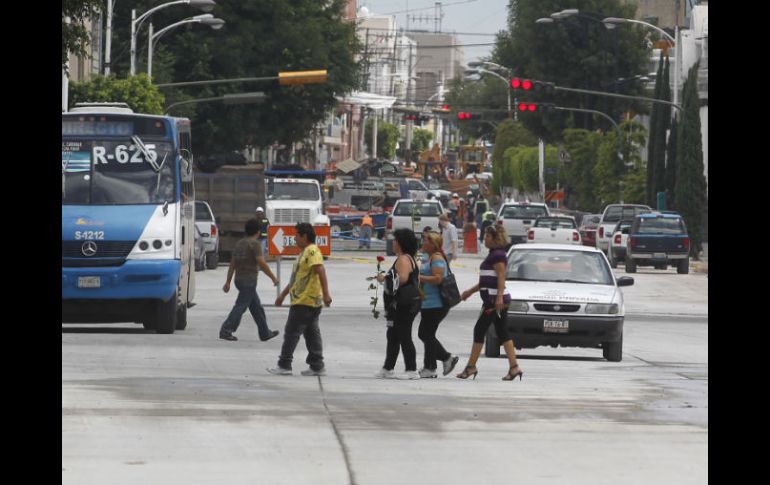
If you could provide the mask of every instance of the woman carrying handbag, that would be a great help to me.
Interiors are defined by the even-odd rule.
[[[377,280],[385,285],[383,293],[386,319],[388,327],[386,334],[387,338],[386,358],[382,369],[374,375],[379,378],[396,378],[394,369],[400,349],[403,354],[405,366],[404,379],[419,379],[416,367],[416,351],[412,338],[412,324],[421,307],[421,298],[419,290],[418,271],[417,264],[414,258],[417,248],[417,240],[414,232],[405,228],[394,231],[393,250],[397,257],[395,262],[388,272],[377,276]]]
[[[434,232],[424,232],[422,245],[423,259],[420,270],[419,280],[425,297],[421,307],[421,318],[418,329],[418,336],[423,341],[425,350],[424,357],[424,366],[419,372],[420,378],[437,378],[437,359],[443,361],[443,376],[448,375],[457,364],[459,357],[453,356],[445,349],[436,337],[438,327],[450,310],[450,306],[443,302],[440,294],[439,287],[448,274],[448,261],[442,250],[442,236]]]

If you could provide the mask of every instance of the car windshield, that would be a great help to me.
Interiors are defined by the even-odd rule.
[[[663,234],[682,235],[687,233],[680,218],[666,218],[662,217],[646,218],[639,218],[635,223],[636,227],[635,234]]]
[[[214,219],[208,207],[204,202],[196,201],[195,208],[195,221],[210,221]]]
[[[601,218],[601,214],[591,214],[583,216],[581,221],[581,225],[588,229],[595,229],[598,225]]]
[[[574,221],[572,219],[564,218],[546,217],[542,217],[537,219],[534,226],[537,227],[549,228],[553,227],[562,228],[572,229],[576,228]]]
[[[320,194],[318,188],[315,184],[294,182],[280,182],[268,181],[268,199],[273,200],[311,200],[315,201],[320,200]]]
[[[529,281],[560,282],[586,284],[615,285],[613,275],[601,253],[575,250],[560,250],[524,248],[514,247],[509,254],[506,275],[506,280]]]
[[[632,224],[632,221],[622,221],[615,225],[613,232],[621,231],[623,234],[627,234],[629,229]]]
[[[607,207],[602,223],[608,223],[612,222],[615,223],[623,219],[631,220],[637,215],[651,212],[651,208],[644,206],[624,206],[616,205]]]
[[[62,142],[62,205],[90,205],[157,204],[174,201],[176,192],[175,161],[171,143],[135,138],[134,139],[116,140],[78,140],[68,139]]]
[[[504,207],[503,211],[503,218],[508,219],[535,219],[539,217],[548,215],[545,207],[541,206],[519,205],[512,205]]]
[[[394,211],[394,216],[409,216],[413,215],[428,216],[441,216],[441,210],[438,204],[434,203],[416,202],[400,202]]]

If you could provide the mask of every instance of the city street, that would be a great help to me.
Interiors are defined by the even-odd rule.
[[[376,272],[376,252],[335,252],[326,264],[333,304],[322,311],[320,321],[328,376],[304,377],[306,351],[302,340],[295,353],[294,376],[273,376],[264,371],[277,363],[288,307],[273,307],[276,291],[263,276],[258,287],[271,328],[282,330],[279,338],[260,343],[252,317],[244,315],[235,343],[217,339],[218,331],[238,292],[222,293],[227,266],[197,273],[196,306],[189,310],[187,330],[161,336],[134,324],[62,324],[62,484],[343,484],[376,485],[405,484],[466,485],[478,483],[579,484],[704,484],[708,479],[708,281],[706,274],[639,268],[634,286],[624,288],[626,308],[623,361],[615,364],[603,359],[601,349],[553,348],[522,349],[520,353],[523,381],[503,382],[508,360],[480,357],[478,379],[465,381],[453,377],[463,368],[471,347],[472,329],[481,303],[477,295],[455,308],[439,328],[438,339],[461,359],[453,374],[436,379],[382,380],[373,378],[385,357],[385,320],[372,318],[366,279]],[[453,267],[461,291],[476,283],[482,255],[463,255]],[[417,337],[417,319],[413,328],[419,369],[422,365],[423,345]],[[282,286],[288,281],[292,260],[281,262]],[[395,371],[404,371],[401,355]],[[615,275],[626,275],[622,264]]]

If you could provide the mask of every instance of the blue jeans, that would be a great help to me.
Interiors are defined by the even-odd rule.
[[[370,242],[372,235],[372,229],[370,225],[360,226],[359,239],[359,248],[366,247],[368,250],[370,247]]]
[[[235,303],[230,313],[220,329],[220,334],[232,334],[237,330],[240,324],[242,316],[248,308],[257,326],[260,339],[265,339],[271,337],[271,332],[267,325],[265,313],[260,300],[256,291],[256,280],[253,284],[250,282],[240,282],[236,279],[235,286],[239,292]]]

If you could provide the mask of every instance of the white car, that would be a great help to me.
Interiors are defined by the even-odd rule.
[[[445,211],[439,200],[427,200],[399,199],[394,206],[392,214],[387,218],[386,225],[386,255],[393,255],[392,245],[393,237],[392,232],[401,228],[408,228],[414,231],[419,238],[424,230],[428,228],[435,230],[439,229],[438,219]]]
[[[218,253],[219,249],[219,242],[218,227],[213,213],[207,201],[195,200],[195,224],[201,234],[205,251],[205,263],[207,269],[216,269],[219,259]]]
[[[582,244],[581,238],[574,218],[570,216],[546,216],[536,219],[534,225],[528,230],[527,243],[574,244]]]
[[[632,220],[622,220],[617,223],[612,232],[612,236],[610,240],[610,245],[608,253],[608,260],[612,268],[617,268],[617,262],[625,262],[627,239],[629,230],[633,222]]]
[[[526,242],[528,231],[538,217],[549,216],[550,212],[546,204],[542,203],[518,202],[509,202],[501,205],[497,215],[497,222],[503,226],[512,243],[514,244]]]
[[[624,310],[623,294],[619,287],[633,285],[633,278],[625,277],[615,278],[603,253],[598,249],[581,245],[531,244],[519,244],[509,248],[506,275],[506,288],[511,297],[506,323],[509,333],[517,348],[532,348],[540,346],[551,346],[601,348],[605,359],[614,362],[622,361]],[[501,343],[497,337],[493,326],[486,335],[486,357],[499,357]]]

